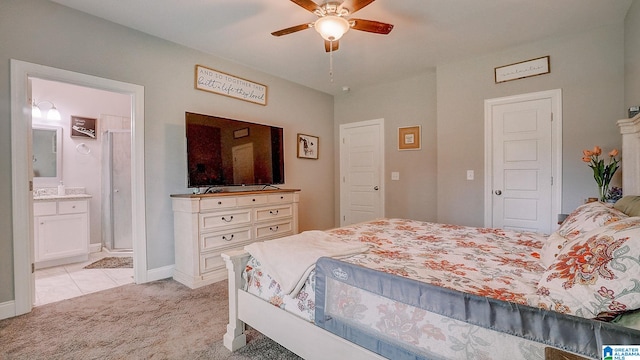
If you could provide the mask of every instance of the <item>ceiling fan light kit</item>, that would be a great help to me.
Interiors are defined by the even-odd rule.
[[[337,41],[349,30],[350,26],[349,22],[345,19],[339,16],[331,15],[322,17],[317,20],[314,25],[315,29],[322,37],[324,39],[328,41]]]

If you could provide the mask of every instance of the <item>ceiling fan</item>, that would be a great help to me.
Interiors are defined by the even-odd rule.
[[[295,4],[313,13],[319,17],[316,21],[287,28],[270,33],[274,36],[282,36],[310,28],[315,28],[318,33],[323,37],[326,51],[329,52],[338,50],[339,44],[339,39],[350,29],[386,35],[393,29],[393,25],[376,21],[350,18],[348,17],[376,0],[354,0],[350,2],[351,6],[347,8],[344,2],[328,1],[320,5],[310,0],[290,0]]]

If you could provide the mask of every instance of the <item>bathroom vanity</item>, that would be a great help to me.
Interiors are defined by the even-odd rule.
[[[34,195],[34,224],[35,268],[37,269],[77,262],[88,261],[89,249],[89,203],[91,196],[86,194],[48,195]]]

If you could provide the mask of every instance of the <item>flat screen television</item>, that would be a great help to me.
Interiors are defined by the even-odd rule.
[[[283,128],[220,117],[186,112],[185,116],[186,124],[188,181],[188,188],[222,186],[240,186],[284,184]]]

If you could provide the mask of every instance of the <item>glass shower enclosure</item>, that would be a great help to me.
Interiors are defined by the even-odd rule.
[[[133,245],[132,240],[131,163],[131,130],[108,130],[103,133],[102,190],[102,214],[103,218],[102,225],[102,241],[105,248],[110,251],[132,251]]]

